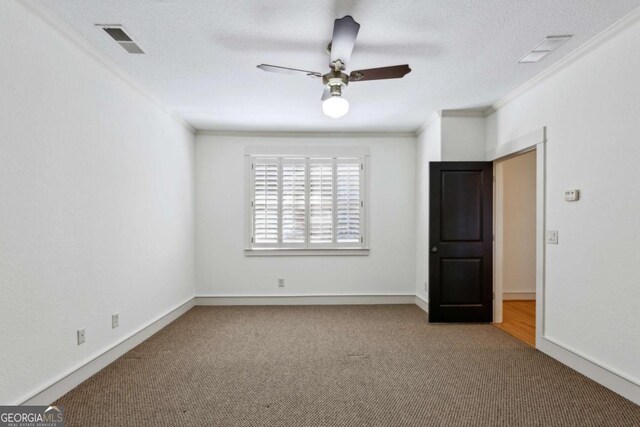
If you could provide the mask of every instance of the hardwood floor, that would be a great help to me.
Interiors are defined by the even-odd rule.
[[[536,301],[531,301],[512,300],[508,301],[503,301],[503,324],[495,324],[495,326],[503,330],[513,336],[530,345],[535,347],[535,323]]]

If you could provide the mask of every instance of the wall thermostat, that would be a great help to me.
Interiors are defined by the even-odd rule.
[[[580,197],[580,190],[576,189],[572,189],[570,190],[566,190],[564,193],[564,200],[567,201],[578,201]]]

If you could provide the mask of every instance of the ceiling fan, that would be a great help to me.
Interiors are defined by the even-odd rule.
[[[347,75],[345,71],[352,52],[360,26],[351,16],[347,15],[340,19],[335,19],[332,40],[327,48],[331,58],[329,63],[330,71],[325,74],[319,72],[296,69],[265,64],[261,64],[257,66],[261,70],[271,72],[305,75],[314,78],[321,78],[325,89],[321,99],[323,103],[323,112],[330,117],[337,118],[344,116],[348,112],[349,106],[348,101],[342,97],[342,91],[349,83],[362,81],[401,78],[411,71],[407,64],[377,68],[365,69],[352,71]]]

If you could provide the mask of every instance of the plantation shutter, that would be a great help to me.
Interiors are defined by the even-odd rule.
[[[305,159],[282,159],[282,243],[286,246],[304,246],[306,239],[306,163]]]
[[[319,255],[326,249],[368,249],[366,191],[367,157],[313,157],[301,155],[294,156],[252,156],[247,158],[248,183],[246,195],[249,209],[246,219],[246,229],[251,232],[246,237],[246,248],[287,250],[292,249],[317,249]]]
[[[254,217],[253,230],[253,242],[255,246],[274,246],[278,244],[279,205],[278,201],[279,183],[278,159],[256,159],[253,164],[254,185],[253,198]]]
[[[309,244],[317,246],[327,245],[331,245],[333,241],[333,193],[334,189],[333,180],[333,159],[309,159],[309,183],[310,187],[309,192]]]
[[[359,244],[362,242],[361,237],[361,210],[362,206],[361,191],[361,181],[362,163],[357,159],[337,159],[336,164],[337,197],[336,204],[336,239],[339,244]]]

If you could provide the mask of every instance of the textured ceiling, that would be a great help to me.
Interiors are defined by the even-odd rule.
[[[428,0],[353,0],[349,1],[289,0],[254,1],[222,0],[39,0],[42,4],[81,34],[97,50],[110,58],[137,83],[198,129],[225,130],[318,131],[415,131],[435,110],[482,107],[504,96],[640,5],[640,0]],[[350,114],[340,119],[330,119],[322,114],[320,99],[323,88],[320,82],[307,77],[261,72],[255,65],[265,63],[323,72],[328,71],[328,56],[325,50],[332,34],[333,20],[349,13],[362,25],[348,70],[409,63],[413,71],[403,79],[352,83],[344,92],[351,105]],[[538,64],[517,64],[519,60],[546,36],[555,34],[575,34],[572,39]],[[102,31],[95,27],[95,23],[123,25],[147,55],[129,55]]]

